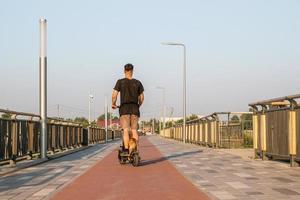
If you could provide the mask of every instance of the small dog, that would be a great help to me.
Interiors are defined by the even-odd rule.
[[[130,154],[137,149],[137,140],[134,138],[130,138],[128,143],[129,145],[129,154]]]

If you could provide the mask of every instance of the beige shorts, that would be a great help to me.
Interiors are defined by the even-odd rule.
[[[130,128],[134,130],[137,130],[138,128],[138,123],[139,117],[135,115],[121,115],[120,120],[121,127],[124,129],[130,129]]]

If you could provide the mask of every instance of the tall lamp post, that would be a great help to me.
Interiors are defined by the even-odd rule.
[[[183,47],[183,55],[184,59],[183,64],[183,141],[185,144],[186,140],[186,59],[186,48],[185,44],[181,43],[169,42],[163,42],[162,45],[179,46]]]
[[[89,120],[88,118],[89,122],[89,125],[91,125],[91,106],[92,100],[94,97],[91,93],[89,96]]]
[[[108,114],[107,116],[108,112],[108,107],[107,96],[105,96],[105,104],[104,108],[105,112],[105,142],[107,142],[108,138],[108,124],[107,119],[108,121]]]
[[[41,138],[40,140],[41,158],[45,159],[47,156],[47,20],[42,18],[40,20],[40,48],[39,69],[39,76],[40,83],[39,81],[40,97],[39,104],[40,108],[41,126]]]
[[[87,142],[88,140],[87,146],[89,144],[90,138],[90,132],[91,128],[90,130],[91,122],[91,107],[92,99],[95,97],[91,94],[89,94],[89,108],[88,112],[89,110],[88,123],[88,131]]]
[[[165,90],[166,91],[164,87],[157,86],[156,89],[159,89],[163,91],[163,134],[165,137],[165,118],[166,112],[165,97],[165,92],[166,94]]]

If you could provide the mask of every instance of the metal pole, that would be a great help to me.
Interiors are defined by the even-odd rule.
[[[230,114],[228,112],[227,121],[227,129],[228,143],[228,147],[230,150],[230,140],[229,127],[230,118]]]
[[[186,59],[186,48],[185,44],[181,43],[168,42],[166,43],[162,43],[163,45],[167,45],[182,46],[183,48],[184,59],[183,64],[183,141],[185,144],[186,140],[186,108]]]
[[[91,109],[92,99],[95,97],[91,94],[89,94],[89,117],[88,122],[89,120],[89,125],[91,125],[91,120],[92,122],[91,115]]]
[[[107,105],[107,96],[105,96],[105,110],[104,108],[105,112],[105,140],[106,142],[108,138],[107,137],[108,133],[107,120],[107,110],[108,112]]]
[[[91,98],[89,94],[89,119],[88,117],[89,127],[91,124]]]
[[[60,119],[60,108],[59,104],[57,106],[58,112],[57,116],[58,114],[58,119]]]
[[[110,112],[109,116],[110,120],[109,126],[111,130],[112,128],[112,110],[111,105],[109,108]]]
[[[161,112],[160,110],[159,117],[159,121],[158,119],[159,125],[159,135],[161,135]]]
[[[165,88],[163,88],[163,133],[165,137],[165,116],[166,112],[165,97]]]
[[[152,127],[152,134],[156,133],[155,132],[155,118],[153,116]]]
[[[184,49],[184,55],[183,72],[183,130],[184,128],[183,133],[184,141],[183,139],[184,144],[186,141],[185,136],[186,138],[186,48],[184,44],[182,45]]]
[[[39,65],[40,77],[39,81],[40,93],[40,101],[39,106],[40,104],[41,128],[41,137],[40,141],[41,149],[40,147],[41,153],[41,158],[46,158],[47,154],[47,51],[46,53],[47,45],[46,43],[47,39],[47,20],[42,18],[40,20],[40,52]]]

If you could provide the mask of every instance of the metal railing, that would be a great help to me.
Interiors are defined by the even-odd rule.
[[[244,115],[242,114],[252,115],[252,112],[216,112],[212,114],[198,119],[187,122],[186,129],[186,142],[193,143],[210,147],[217,148],[232,148],[251,147],[252,129],[246,130],[243,129],[243,125],[244,121],[240,118],[238,122],[230,120],[230,117],[234,115]],[[181,141],[183,141],[183,124],[179,124],[172,127],[166,128],[164,132],[163,129],[160,133],[161,136]],[[250,142],[246,143],[246,133],[250,138]],[[221,119],[222,114],[226,116],[227,120]]]
[[[253,119],[253,136],[254,144],[255,156],[264,159],[273,159],[286,160],[290,161],[291,166],[298,166],[298,162],[300,162],[300,104],[299,102],[300,98],[300,94],[288,96],[266,100],[249,104],[249,106],[253,108],[254,112]]]
[[[0,113],[8,114],[6,118],[0,118],[0,164],[10,163],[14,165],[16,161],[24,159],[30,159],[40,156],[40,142],[41,128],[39,115],[28,113],[19,112],[0,109]],[[94,127],[84,128],[81,124],[77,123],[48,118],[47,127],[47,153],[52,154],[63,151],[80,147],[83,145],[87,145],[101,142],[105,142],[105,129]],[[117,139],[121,137],[121,130],[108,130],[108,140]]]

